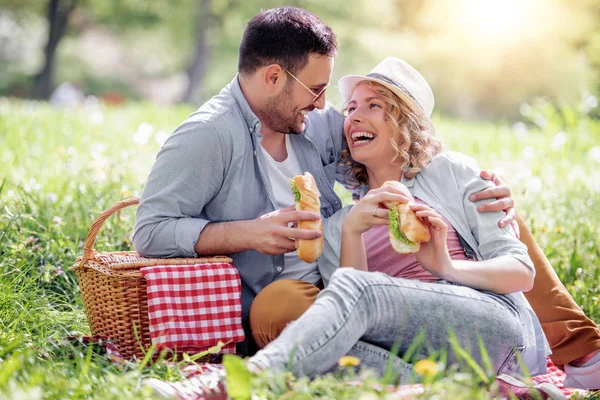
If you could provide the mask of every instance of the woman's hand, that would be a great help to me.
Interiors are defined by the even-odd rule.
[[[380,204],[386,201],[391,201],[401,203],[407,203],[411,200],[397,188],[390,186],[383,186],[379,188],[371,190],[354,206],[346,216],[343,223],[343,231],[349,234],[362,234],[377,225],[389,225],[388,210]]]
[[[437,211],[425,205],[417,204],[411,204],[410,207],[415,212],[418,217],[422,218],[429,227],[431,235],[430,241],[425,243],[421,243],[419,251],[415,254],[417,259],[421,266],[442,279],[446,279],[445,278],[452,267],[452,261],[449,254],[446,241],[447,237],[447,225]]]

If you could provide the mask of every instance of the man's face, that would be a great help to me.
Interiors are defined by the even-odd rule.
[[[287,79],[286,85],[279,94],[269,100],[263,111],[263,122],[277,132],[299,134],[305,131],[305,114],[317,108],[322,109],[325,105],[325,92],[315,99],[330,82],[334,63],[333,57],[317,55],[311,55],[307,64],[302,70],[295,75],[297,80],[285,72]]]

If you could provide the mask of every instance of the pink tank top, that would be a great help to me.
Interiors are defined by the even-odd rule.
[[[367,263],[369,271],[380,272],[396,277],[408,279],[413,279],[428,282],[438,281],[440,278],[425,270],[418,262],[414,254],[400,254],[394,251],[389,240],[389,229],[387,225],[374,227],[363,234],[363,239],[367,253]],[[467,260],[464,250],[456,232],[448,220],[442,217],[448,226],[447,241],[447,246],[452,260]],[[424,202],[415,197],[415,202],[419,204],[425,204]]]

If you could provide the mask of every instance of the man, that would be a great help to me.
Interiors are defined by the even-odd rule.
[[[334,33],[316,16],[302,9],[285,7],[265,11],[248,22],[240,47],[238,73],[231,83],[187,119],[164,144],[151,171],[138,209],[134,237],[135,248],[142,255],[152,257],[193,257],[197,255],[230,254],[242,280],[242,304],[244,328],[249,333],[248,315],[255,295],[274,282],[284,283],[283,296],[280,284],[274,297],[285,315],[276,322],[293,319],[289,313],[301,312],[317,293],[320,280],[317,265],[301,262],[294,252],[296,239],[312,239],[320,236],[321,232],[289,228],[290,223],[300,220],[315,220],[321,217],[312,213],[295,211],[288,179],[307,170],[315,177],[321,193],[321,215],[327,218],[341,207],[341,201],[333,190],[336,172],[341,180],[341,172],[336,167],[342,142],[343,116],[325,102],[325,91],[329,85],[337,47]],[[508,188],[503,186],[480,194],[485,197],[509,197],[486,211],[500,210],[513,205]],[[251,354],[255,349],[251,339],[237,349],[243,354]],[[270,323],[267,318],[256,325],[263,326]]]

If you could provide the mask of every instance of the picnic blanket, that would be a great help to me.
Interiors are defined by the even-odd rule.
[[[560,369],[548,358],[547,361],[547,373],[532,378],[533,383],[542,383],[546,382],[554,384],[564,395],[567,399],[576,394],[583,397],[590,392],[584,390],[564,387],[563,384],[566,376],[564,372]],[[108,338],[97,336],[87,336],[85,337],[70,337],[69,339],[78,341],[87,344],[94,343],[100,346],[112,362],[118,364],[122,364],[127,362],[121,355],[117,347]],[[221,364],[215,363],[206,363],[202,364],[191,364],[184,367],[182,371],[186,377],[190,378],[201,375],[207,375],[224,374],[224,370]],[[411,385],[391,386],[389,388],[390,395],[388,399],[402,400],[411,398],[424,392],[425,388],[422,384],[409,384]]]
[[[245,335],[242,327],[241,282],[238,272],[231,264],[214,263],[214,264],[153,266],[140,268],[147,282],[149,329],[152,342],[159,349],[173,349],[179,352],[196,353],[207,350],[220,341],[227,344],[221,348],[221,353],[235,353],[236,343],[244,340]]]

